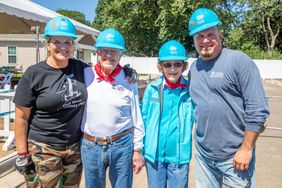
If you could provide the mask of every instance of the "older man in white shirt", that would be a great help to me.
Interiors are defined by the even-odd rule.
[[[137,84],[128,83],[122,68],[119,64],[120,59],[125,48],[123,36],[116,29],[105,29],[98,37],[96,43],[98,58],[98,62],[94,68],[90,67],[85,70],[85,82],[87,87],[88,95],[87,103],[82,124],[83,139],[82,140],[81,153],[85,176],[85,183],[86,187],[105,187],[105,178],[106,170],[109,166],[109,177],[113,187],[132,187],[132,172],[139,173],[145,163],[142,154],[144,131],[144,127],[139,105],[139,101]]]

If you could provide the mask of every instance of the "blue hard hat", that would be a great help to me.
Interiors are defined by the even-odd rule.
[[[209,9],[205,8],[198,8],[198,9],[194,11],[190,18],[188,26],[190,31],[188,35],[192,36],[197,33],[206,29],[210,28],[214,26],[221,25],[221,22],[215,12]]]
[[[60,16],[50,19],[46,25],[44,35],[45,40],[51,36],[64,36],[72,38],[74,41],[77,37],[77,32],[74,25],[73,24],[69,19],[63,16]]]
[[[125,44],[123,36],[118,30],[111,28],[109,29],[107,29],[101,32],[97,38],[95,47],[99,49],[100,48],[110,48],[117,49],[123,51],[125,50]]]
[[[160,49],[158,59],[160,61],[172,61],[183,60],[183,61],[187,60],[186,50],[185,49],[183,45],[179,42],[175,40],[170,40],[163,44]]]

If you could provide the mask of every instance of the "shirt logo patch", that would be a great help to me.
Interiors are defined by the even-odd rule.
[[[222,72],[218,72],[212,71],[210,75],[211,78],[223,78],[224,77],[224,73]]]
[[[74,75],[72,74],[70,75],[66,75],[66,79],[64,84],[61,89],[61,91],[57,92],[57,94],[62,96],[62,101],[63,99],[64,103],[58,110],[65,108],[76,108],[84,104],[85,103],[80,96],[81,96],[81,92],[77,90],[77,82],[74,78]]]
[[[119,93],[121,93],[125,90],[123,86],[119,85],[112,88],[114,89]]]

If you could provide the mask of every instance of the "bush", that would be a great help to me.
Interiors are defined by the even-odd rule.
[[[268,52],[261,49],[257,46],[256,46],[250,42],[247,42],[243,44],[240,49],[242,51],[252,58],[253,59],[264,59],[277,60],[281,60],[282,58],[282,54],[277,50],[273,50],[272,52]]]

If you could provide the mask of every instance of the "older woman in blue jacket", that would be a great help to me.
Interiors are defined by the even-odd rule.
[[[192,127],[194,119],[193,112],[194,108],[189,94],[188,81],[183,78],[182,74],[187,68],[187,58],[185,49],[182,44],[175,40],[171,40],[163,44],[159,52],[158,63],[158,70],[164,74],[157,80],[149,84],[145,91],[142,104],[142,113],[146,132],[144,140],[144,155],[146,162],[148,181],[149,188],[157,187],[164,188],[169,184],[169,187],[175,187],[179,188],[184,187],[188,187],[189,163],[190,163],[192,150]]]

